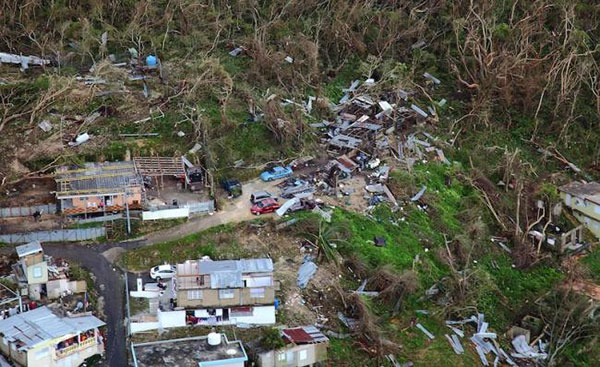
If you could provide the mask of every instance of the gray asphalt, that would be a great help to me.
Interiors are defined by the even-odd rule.
[[[111,367],[117,367],[127,366],[127,339],[125,323],[125,298],[123,272],[118,268],[113,266],[101,253],[113,247],[121,247],[129,249],[141,246],[142,242],[130,242],[128,243],[110,243],[85,245],[69,243],[45,243],[43,247],[45,253],[56,258],[61,258],[78,264],[95,275],[99,294],[104,300],[104,313],[106,317],[106,335],[107,339],[105,359],[103,365]]]

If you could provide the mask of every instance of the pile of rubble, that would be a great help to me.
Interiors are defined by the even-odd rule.
[[[318,194],[340,197],[352,195],[356,189],[344,183],[357,175],[364,178],[364,197],[370,208],[381,202],[388,202],[397,208],[398,202],[386,184],[391,170],[397,167],[404,168],[410,171],[415,163],[434,161],[450,164],[441,147],[449,144],[425,132],[413,133],[411,127],[424,123],[437,116],[437,109],[447,103],[444,99],[424,109],[407,101],[414,92],[401,90],[383,93],[378,99],[374,96],[381,94],[372,88],[377,84],[372,78],[361,84],[357,79],[345,90],[345,94],[338,104],[329,104],[336,117],[332,122],[326,120],[309,125],[320,134],[322,147],[329,157],[328,161],[309,173],[288,180],[280,184],[282,198],[290,198],[300,195]],[[284,100],[281,105],[293,104],[302,108],[305,114],[310,114],[315,97],[310,97],[305,104]],[[431,85],[441,84],[438,79],[426,73],[425,77]],[[303,159],[300,164],[292,164],[296,167],[309,164],[310,159]],[[417,201],[424,192],[423,188],[413,199]]]
[[[444,335],[445,337],[456,354],[464,354],[465,350],[461,341],[466,336],[464,326],[468,324],[472,324],[476,327],[475,332],[470,338],[483,366],[498,366],[501,362],[514,366],[521,366],[530,365],[530,362],[539,362],[547,359],[548,355],[546,352],[547,343],[543,342],[541,336],[531,343],[529,343],[529,334],[526,329],[517,328],[521,331],[506,333],[511,336],[514,352],[509,354],[499,344],[497,334],[488,330],[489,325],[485,320],[484,314],[480,314],[463,320],[446,320],[446,326],[453,331],[452,333]],[[425,334],[431,341],[436,337],[421,324],[414,325]],[[492,365],[488,359],[490,355],[493,359]]]

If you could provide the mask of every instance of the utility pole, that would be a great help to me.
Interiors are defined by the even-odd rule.
[[[130,234],[131,234],[131,225],[129,209],[128,202],[128,198],[129,194],[126,194],[125,197],[126,214],[127,224],[127,233]]]

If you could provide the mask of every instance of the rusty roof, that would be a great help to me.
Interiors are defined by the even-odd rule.
[[[326,336],[319,331],[316,327],[312,326],[305,326],[301,327],[283,329],[281,332],[283,338],[287,341],[291,343],[298,344],[308,344],[326,342],[329,340]]]

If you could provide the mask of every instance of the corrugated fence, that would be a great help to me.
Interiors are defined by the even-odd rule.
[[[204,214],[212,212],[214,212],[215,208],[214,204],[214,200],[198,203],[189,203],[185,205],[185,206],[189,207],[190,215],[199,214]]]
[[[24,233],[4,234],[0,235],[0,242],[12,244],[26,243],[34,241],[47,242],[56,242],[81,241],[94,239],[105,235],[105,227],[97,227],[95,228],[73,229],[67,229],[47,231],[41,231]]]
[[[29,216],[33,215],[37,211],[43,214],[56,214],[57,209],[55,204],[46,204],[42,205],[27,207],[16,207],[0,208],[0,218],[18,217]]]

